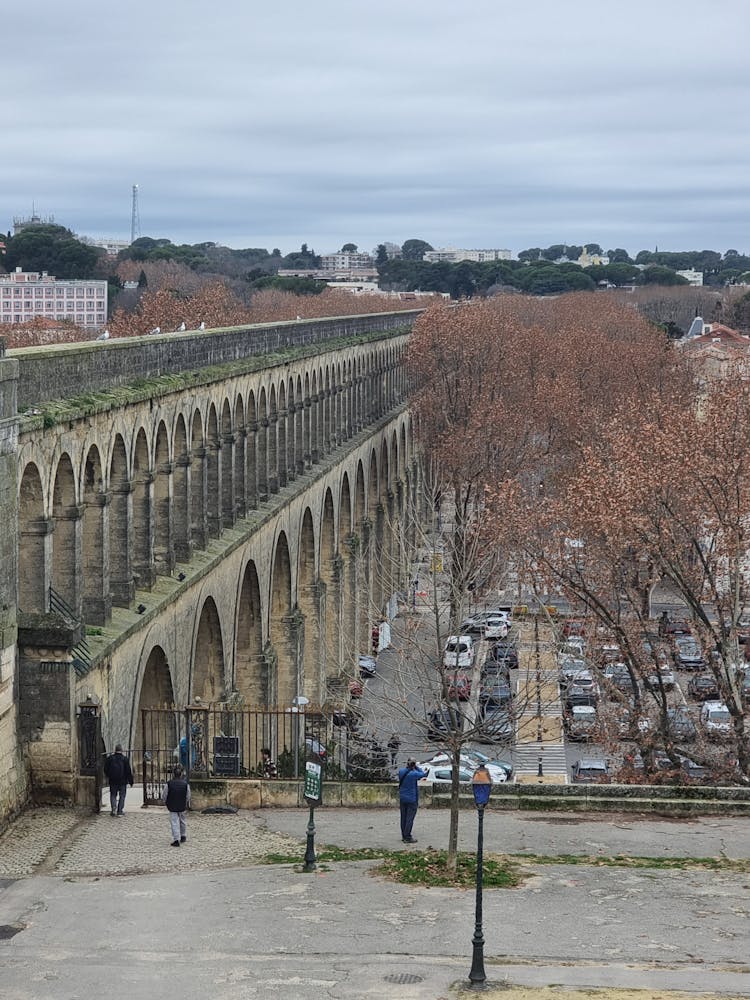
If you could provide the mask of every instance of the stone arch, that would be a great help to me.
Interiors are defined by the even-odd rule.
[[[348,472],[343,473],[340,490],[338,523],[339,553],[341,572],[341,655],[343,669],[352,669],[357,651],[357,610],[356,569],[357,555],[354,542],[355,534],[352,522],[352,500]]]
[[[174,570],[175,560],[173,529],[173,466],[170,460],[168,435],[165,423],[161,421],[157,430],[154,465],[154,546],[153,553],[155,574],[169,577]]]
[[[269,426],[265,387],[261,387],[258,400],[258,428],[256,441],[257,445],[257,461],[258,491],[259,501],[267,501],[269,492],[268,477],[268,464],[267,447]]]
[[[383,596],[382,533],[383,516],[380,502],[378,466],[375,448],[371,449],[368,476],[367,535],[366,556],[368,578],[370,582],[369,593],[368,615],[371,620],[379,619],[382,610]]]
[[[153,473],[145,430],[142,426],[137,432],[133,458],[133,567],[136,589],[150,590],[153,585],[155,575],[153,568],[154,522],[153,515]]]
[[[341,626],[342,582],[341,561],[337,554],[335,512],[332,490],[328,488],[325,494],[322,516],[320,540],[320,578],[324,585],[325,603],[321,610],[321,619],[324,624],[324,656],[322,656],[326,676],[333,677],[340,673],[342,661],[341,638]]]
[[[291,704],[293,698],[301,692],[299,672],[299,631],[296,617],[292,615],[291,564],[288,544],[285,532],[281,530],[276,541],[270,582],[269,625],[270,640],[275,660],[275,678],[274,691],[275,699],[279,705],[287,706]]]
[[[269,492],[277,493],[279,489],[279,477],[278,436],[279,426],[276,386],[272,383],[269,394],[268,433],[267,439],[268,445],[268,480]]]
[[[297,474],[301,474],[304,470],[305,466],[305,445],[304,438],[305,406],[301,376],[297,373],[296,382],[295,405],[295,461]]]
[[[318,581],[316,576],[315,535],[311,510],[308,506],[304,512],[301,525],[298,551],[297,602],[304,619],[304,640],[302,650],[302,692],[313,702],[320,703],[323,689],[324,669],[321,663],[324,652],[320,626]]]
[[[222,469],[222,451],[217,412],[215,406],[212,402],[208,411],[205,446],[206,450],[206,473],[207,489],[206,493],[208,532],[209,537],[216,538],[220,537],[222,530],[222,504],[221,491]]]
[[[145,751],[151,752],[177,746],[179,737],[176,713],[170,712],[145,713],[145,728],[144,724],[144,709],[167,708],[174,705],[174,694],[170,669],[166,654],[161,646],[155,645],[150,651],[144,667],[135,699],[134,741],[132,745],[134,749],[131,760],[136,781],[143,780],[143,759]]]
[[[18,604],[20,610],[29,613],[47,611],[48,605],[46,558],[46,550],[51,541],[52,522],[45,518],[43,486],[37,465],[33,462],[28,462],[23,471],[20,482],[18,507],[19,521]]]
[[[111,499],[109,522],[110,589],[113,604],[120,607],[128,607],[134,598],[134,584],[131,560],[132,556],[131,538],[132,534],[132,503],[131,482],[128,470],[128,462],[124,441],[121,435],[116,434],[110,461],[109,484]]]
[[[234,687],[243,698],[248,705],[267,705],[270,701],[266,673],[264,669],[262,617],[260,586],[255,562],[251,559],[245,567],[240,590],[237,619]]]
[[[227,397],[222,404],[221,421],[219,462],[220,480],[220,522],[223,527],[232,527],[236,520],[235,483],[235,434],[233,430],[231,406]]]
[[[111,616],[111,601],[109,583],[108,532],[108,498],[104,489],[101,462],[98,448],[93,444],[89,449],[84,465],[82,507],[82,608],[84,620],[94,625],[104,625]]]
[[[332,415],[331,411],[333,402],[332,395],[330,367],[326,364],[324,375],[323,404],[323,450],[326,454],[330,452],[332,448]]]
[[[76,617],[81,617],[80,544],[80,510],[77,505],[75,480],[72,463],[68,452],[63,452],[58,461],[54,480],[52,513],[54,522],[52,553],[52,576],[51,585],[59,596],[68,604]]]
[[[191,533],[191,459],[188,448],[187,435],[184,417],[180,413],[176,422],[173,447],[174,472],[173,477],[173,534],[175,559],[180,562],[188,562],[192,554]]]
[[[200,411],[196,409],[192,418],[191,439],[191,540],[194,549],[204,549],[208,541],[206,492],[207,487],[206,476],[206,450],[203,429],[203,424]]]
[[[290,476],[289,461],[288,457],[287,426],[288,414],[285,382],[283,380],[279,383],[278,394],[278,419],[277,423],[278,429],[277,434],[278,456],[278,481],[280,489],[286,486]],[[290,478],[294,478],[293,473]]]
[[[245,409],[242,395],[238,393],[235,400],[234,415],[233,458],[233,478],[235,513],[236,517],[241,518],[246,516],[250,506],[248,491],[247,463],[248,453],[248,431],[245,420]]]
[[[225,669],[223,639],[219,613],[214,599],[210,596],[205,599],[199,620],[196,634],[191,672],[190,697],[193,703],[197,697],[205,704],[223,701],[225,697]]]
[[[400,445],[398,451],[398,473],[400,478],[404,477],[407,467],[406,427],[406,422],[402,421],[400,429]]]
[[[315,465],[319,460],[320,454],[319,401],[319,393],[317,376],[317,372],[313,369],[311,388],[311,400],[310,413],[311,417],[310,430],[311,462]]]

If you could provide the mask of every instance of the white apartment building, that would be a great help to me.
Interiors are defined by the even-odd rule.
[[[57,279],[46,272],[25,272],[19,267],[13,273],[0,275],[0,323],[22,324],[37,316],[55,320],[67,319],[81,327],[94,329],[105,326],[107,319],[107,282],[102,280]]]
[[[480,262],[486,262],[512,259],[511,251],[506,249],[472,249],[438,248],[440,249],[425,252],[423,258],[424,262],[448,262],[453,263],[465,261]]]
[[[323,255],[320,257],[320,269],[324,271],[348,271],[371,268],[374,262],[372,258],[369,254],[360,252],[341,252]]]
[[[677,275],[687,280],[692,287],[702,287],[704,283],[704,277],[703,272],[693,269],[676,270]]]

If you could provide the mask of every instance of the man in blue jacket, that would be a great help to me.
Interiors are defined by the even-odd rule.
[[[416,839],[412,837],[412,828],[418,808],[419,795],[418,788],[418,782],[429,775],[429,769],[422,770],[418,768],[415,760],[411,759],[404,768],[400,769],[398,773],[399,783],[400,813],[402,839],[404,843],[417,843]]]

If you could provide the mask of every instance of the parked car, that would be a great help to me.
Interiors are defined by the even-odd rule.
[[[427,717],[427,738],[435,740],[440,740],[454,732],[463,730],[464,717],[458,709],[445,707],[430,710]]]
[[[565,667],[560,674],[560,683],[562,688],[566,689],[574,686],[585,691],[598,694],[598,686],[590,670],[584,668],[572,669]]]
[[[583,758],[576,761],[572,766],[572,779],[574,783],[610,783],[610,769],[608,764],[605,760],[590,758]]]
[[[474,660],[474,643],[471,635],[453,635],[448,637],[445,645],[443,663],[446,668],[457,670],[472,668]]]
[[[452,700],[468,701],[471,695],[472,683],[471,677],[464,673],[456,673],[450,674],[447,680],[447,684],[448,698]]]
[[[698,670],[702,669],[707,665],[699,644],[693,638],[676,638],[674,649],[674,661],[678,669],[687,670]]]
[[[481,723],[476,738],[477,742],[490,743],[508,741],[512,738],[514,730],[513,720],[507,709],[488,704],[483,713]]]
[[[369,655],[359,654],[358,661],[360,676],[370,678],[375,676],[377,667],[377,661],[375,657]]]
[[[506,638],[509,632],[509,624],[507,618],[503,617],[488,617],[485,623],[483,631],[484,638],[487,640]]]
[[[564,725],[568,738],[575,741],[589,741],[595,737],[597,726],[597,710],[592,706],[575,705],[564,715]]]
[[[504,680],[509,682],[509,665],[506,660],[500,661],[501,660],[488,659],[483,664],[481,670],[481,676],[482,682],[487,684]]]
[[[729,734],[731,722],[731,717],[727,705],[721,701],[707,701],[701,706],[700,722],[706,736],[712,739],[721,738]]]
[[[603,643],[599,651],[598,659],[601,666],[606,666],[606,664],[613,663],[621,661],[622,656],[619,644],[613,641],[609,641]]]
[[[663,689],[668,691],[673,689],[675,684],[675,676],[673,671],[667,663],[659,663],[647,676],[645,680],[646,686],[655,691],[660,689],[660,678]]]
[[[467,780],[471,781],[475,771],[480,764],[484,764],[487,768],[494,783],[504,783],[508,778],[508,772],[505,766],[495,763],[481,755],[482,759],[469,752],[461,752],[459,756],[459,765],[460,771],[467,772],[472,776]],[[422,770],[430,769],[431,779],[441,781],[445,779],[434,777],[438,770],[451,770],[452,760],[448,754],[437,754],[430,759],[417,765]],[[462,781],[467,779],[460,777]]]
[[[496,660],[507,662],[508,667],[512,669],[518,668],[518,653],[515,645],[506,640],[494,644],[491,650],[491,657]]]
[[[461,625],[460,629],[462,634],[477,635],[483,635],[486,624],[491,619],[503,619],[510,627],[510,615],[506,610],[498,609],[488,609],[465,618]]]
[[[715,678],[711,675],[700,674],[691,678],[688,684],[687,689],[689,695],[699,701],[717,700],[719,697],[719,690]]]
[[[671,738],[680,742],[691,742],[695,740],[697,735],[697,731],[696,726],[688,710],[685,706],[677,706],[679,707],[667,708],[666,717],[667,732]]]
[[[694,782],[706,782],[712,779],[711,769],[704,765],[698,763],[687,757],[681,757],[681,768],[685,775],[685,777]]]
[[[586,649],[586,640],[581,637],[571,637],[561,644],[558,651],[558,660],[563,657],[569,656],[571,657],[584,658]]]
[[[482,683],[479,696],[480,702],[489,705],[505,706],[510,705],[513,696],[511,686],[505,677],[497,678],[487,679]]]
[[[616,688],[622,692],[632,694],[633,690],[633,679],[626,663],[621,662],[610,663],[605,666],[603,673],[605,678]]]
[[[512,763],[505,760],[490,757],[478,750],[467,748],[464,752],[465,756],[475,762],[475,767],[482,763],[500,768],[504,770],[508,780],[513,777],[514,769]]]
[[[659,631],[660,635],[668,637],[683,636],[691,636],[691,627],[690,622],[683,620],[667,620],[660,622]]]

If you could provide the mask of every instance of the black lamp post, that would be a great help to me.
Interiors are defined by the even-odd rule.
[[[474,989],[483,989],[487,979],[484,967],[484,941],[482,923],[483,844],[483,826],[484,810],[489,800],[492,786],[491,776],[485,765],[481,764],[476,770],[472,780],[473,793],[478,812],[478,830],[476,876],[475,928],[472,941],[473,949],[472,964],[468,979]]]

